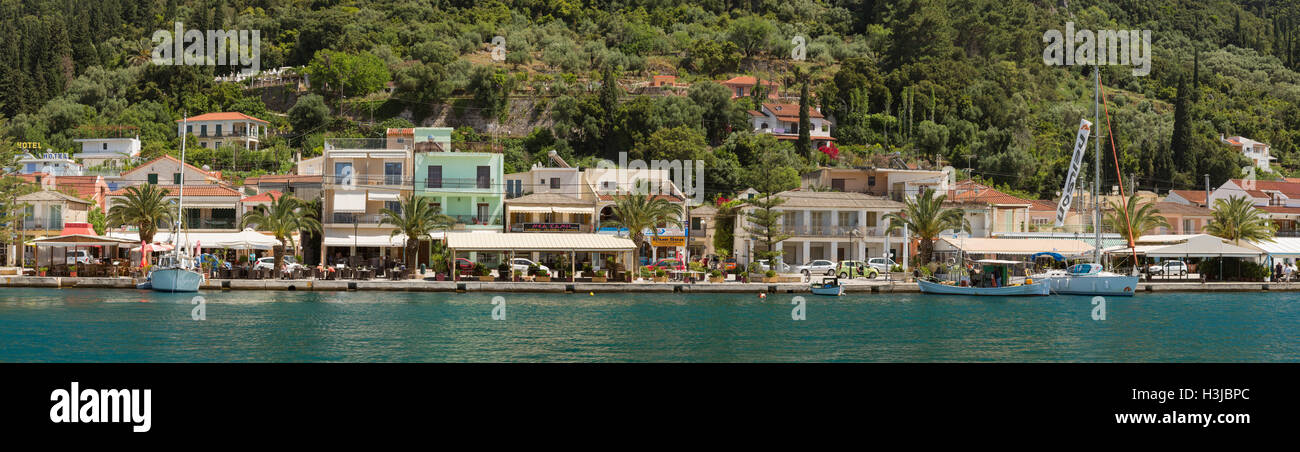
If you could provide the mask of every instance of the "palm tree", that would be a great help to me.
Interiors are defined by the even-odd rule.
[[[1206,233],[1230,240],[1239,246],[1241,240],[1253,241],[1257,242],[1264,241],[1272,242],[1276,229],[1276,225],[1270,221],[1262,211],[1254,207],[1249,199],[1244,196],[1232,196],[1229,200],[1219,199],[1215,201],[1211,221],[1205,228]]]
[[[428,238],[432,241],[432,232],[451,228],[455,223],[455,219],[441,213],[439,207],[430,203],[427,197],[409,195],[401,204],[400,212],[385,208],[380,213],[382,217],[381,224],[394,226],[395,230],[391,233],[390,237],[405,233],[406,241],[404,249],[404,260],[409,268],[414,268],[417,263],[410,258],[418,256],[419,241],[423,238]]]
[[[252,226],[261,231],[271,232],[274,237],[280,244],[273,247],[274,264],[277,271],[282,270],[283,253],[287,246],[294,246],[293,237],[295,233],[310,232],[320,232],[323,227],[313,212],[306,209],[302,201],[290,195],[282,194],[277,198],[273,198],[269,210],[264,206],[258,206],[254,211],[244,214],[240,221],[240,228]]]
[[[107,219],[109,227],[118,227],[124,225],[137,225],[140,239],[144,244],[152,242],[159,223],[170,223],[176,218],[173,211],[174,201],[166,199],[167,191],[151,184],[144,184],[127,187],[122,198],[114,200],[113,204],[110,208]]]
[[[1147,234],[1160,227],[1170,228],[1169,220],[1160,214],[1160,210],[1156,207],[1154,202],[1139,203],[1139,198],[1135,195],[1131,195],[1127,201],[1127,217],[1121,205],[1115,201],[1110,201],[1109,210],[1105,217],[1105,223],[1108,228],[1122,234],[1127,238],[1129,243],[1135,242],[1137,238]]]
[[[664,198],[645,194],[638,191],[616,199],[612,211],[614,219],[606,222],[603,226],[625,228],[629,231],[630,237],[636,246],[633,250],[633,267],[639,260],[640,245],[646,240],[644,230],[654,228],[661,224],[674,223],[679,222],[683,214],[682,206],[671,202]]]
[[[887,233],[891,233],[906,226],[910,233],[920,240],[919,252],[921,265],[928,264],[932,257],[935,241],[944,230],[952,230],[970,232],[971,228],[969,221],[965,218],[963,210],[958,208],[943,208],[942,204],[946,199],[946,195],[936,195],[934,190],[927,187],[912,199],[907,200],[903,212],[887,214],[882,218],[890,222]]]

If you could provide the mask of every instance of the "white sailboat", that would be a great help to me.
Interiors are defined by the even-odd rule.
[[[196,292],[203,278],[202,274],[194,270],[194,261],[183,245],[189,242],[177,239],[183,227],[181,220],[184,214],[183,208],[185,173],[186,137],[185,129],[187,122],[184,118],[181,125],[182,147],[180,177],[180,183],[178,187],[178,200],[177,217],[175,221],[176,233],[171,235],[175,246],[171,255],[160,258],[159,263],[151,273],[149,283],[154,291],[169,292]]]
[[[1101,263],[1102,240],[1100,199],[1099,197],[1101,157],[1100,150],[1100,135],[1094,142],[1094,151],[1095,155],[1093,201],[1094,207],[1093,224],[1095,235],[1093,262],[1073,265],[1066,270],[1053,270],[1043,274],[1033,275],[1032,279],[1045,281],[1053,293],[1077,295],[1133,296],[1137,288],[1138,276],[1131,276],[1105,271]],[[1094,67],[1095,83],[1094,120],[1100,123],[1100,88],[1099,71]],[[1072,191],[1073,184],[1067,180],[1067,188],[1063,193],[1063,198],[1058,211],[1068,208],[1069,202],[1065,197]],[[1058,216],[1058,226],[1063,217],[1063,213]],[[1081,135],[1085,141],[1087,135]],[[1070,176],[1076,176],[1072,170]]]

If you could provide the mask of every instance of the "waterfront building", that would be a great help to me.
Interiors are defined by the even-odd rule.
[[[1159,215],[1165,217],[1170,226],[1158,228],[1156,234],[1203,234],[1212,217],[1212,211],[1208,208],[1174,202],[1163,201],[1156,203],[1154,207],[1159,210]]]
[[[322,166],[325,172],[322,182],[322,213],[323,239],[321,249],[321,261],[331,264],[338,263],[367,262],[372,259],[393,258],[400,259],[406,242],[405,235],[392,236],[393,226],[382,224],[381,211],[386,208],[400,212],[402,201],[413,194],[413,154],[409,144],[390,148],[386,139],[346,138],[332,138],[325,141]],[[420,255],[426,255],[427,246],[422,245]]]
[[[455,219],[457,223],[455,229],[482,231],[503,231],[505,188],[502,175],[504,159],[502,153],[477,151],[456,151],[451,144],[451,128],[416,128],[412,129],[388,129],[388,143],[390,147],[403,146],[403,141],[409,139],[414,152],[414,195],[428,198],[431,203],[439,207],[442,213]]]
[[[1226,201],[1233,197],[1248,197],[1253,205],[1267,214],[1269,219],[1277,225],[1277,235],[1284,237],[1300,237],[1300,182],[1239,179],[1230,179],[1209,194],[1209,205],[1211,209],[1218,200]]]
[[[882,220],[885,215],[902,211],[904,204],[884,197],[852,192],[823,192],[792,190],[775,194],[786,201],[774,209],[782,212],[782,232],[791,237],[778,244],[783,253],[782,261],[795,265],[818,259],[837,261],[846,259],[863,260],[873,257],[888,256],[901,263],[904,246],[902,231],[887,232],[889,222]],[[733,253],[739,262],[746,263],[757,260],[757,253],[763,250],[758,238],[751,236],[746,227],[749,223],[745,215],[753,207],[746,207],[738,215],[735,225]]]
[[[254,195],[272,192],[286,193],[301,200],[308,201],[319,199],[322,193],[323,175],[271,175],[255,176],[244,179],[243,184],[245,195]]]
[[[1018,232],[1029,232],[1029,210],[1033,202],[1013,196],[969,180],[959,182],[949,190],[944,206],[946,208],[960,208],[964,210],[971,227],[970,237],[990,237],[997,233]],[[945,231],[945,234],[952,234],[957,231]]]
[[[47,190],[55,190],[72,194],[82,199],[89,201],[106,213],[108,208],[107,199],[107,194],[113,190],[112,186],[106,183],[106,178],[99,176],[52,176],[40,173],[19,176],[24,180],[42,187]]]
[[[238,112],[214,112],[191,117],[176,121],[178,128],[178,137],[188,134],[196,138],[196,142],[199,146],[211,149],[216,149],[224,145],[241,147],[254,150],[259,148],[260,139],[267,133],[269,122]]]

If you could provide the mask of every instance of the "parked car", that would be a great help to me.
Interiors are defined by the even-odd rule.
[[[869,266],[875,269],[880,273],[888,273],[896,264],[891,258],[871,258],[867,261]]]
[[[95,259],[89,255],[88,250],[69,250],[66,260],[66,265],[78,265],[94,263]]]
[[[794,273],[794,267],[782,261],[778,261],[777,268],[775,269],[777,273]],[[763,260],[757,261],[758,265],[761,272],[767,272],[770,268],[770,260]]]
[[[840,261],[837,267],[836,274],[840,279],[848,279],[862,277],[872,279],[877,278],[881,272],[877,268],[864,261],[848,260]]]
[[[254,270],[272,270],[275,268],[273,256],[259,258],[254,266]],[[295,256],[285,255],[283,258],[285,268],[290,271],[294,271],[303,268],[303,265],[297,262]]]
[[[652,264],[645,266],[645,269],[653,271],[661,268],[666,271],[677,270],[685,270],[686,266],[679,260],[674,258],[663,258],[665,259],[660,259]]]
[[[1173,276],[1185,276],[1190,272],[1186,262],[1174,260],[1176,261],[1167,261],[1148,267],[1148,273],[1152,275]]]
[[[526,274],[532,266],[537,266],[539,270],[545,270],[548,274],[550,270],[547,266],[537,263],[525,258],[514,258],[511,262],[511,266],[512,272],[517,271]]]
[[[475,263],[466,258],[456,258],[456,266],[458,270],[465,271],[473,270],[475,266]]]
[[[827,260],[814,260],[806,264],[796,267],[796,271],[806,276],[814,275],[831,275],[835,273],[837,268],[836,264],[834,262]]]

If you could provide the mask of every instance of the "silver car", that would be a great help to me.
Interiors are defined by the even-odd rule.
[[[774,270],[778,273],[793,273],[794,268],[790,265],[782,261],[778,261],[777,268]],[[760,272],[767,272],[770,268],[770,260],[762,260],[757,262],[759,266]]]
[[[815,260],[797,267],[796,270],[806,276],[815,275],[833,275],[838,266],[833,262],[828,260]]]
[[[880,273],[885,273],[890,272],[893,267],[897,265],[891,258],[871,258],[867,261],[869,266],[876,269]]]

